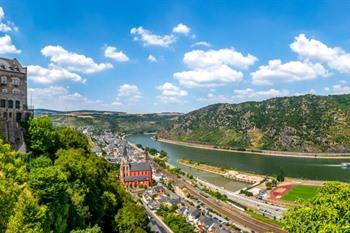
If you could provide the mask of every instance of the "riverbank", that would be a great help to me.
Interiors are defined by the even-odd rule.
[[[161,142],[171,144],[184,146],[194,148],[210,150],[228,152],[240,153],[245,154],[250,154],[266,156],[285,157],[297,158],[320,159],[350,159],[350,153],[318,153],[296,152],[274,151],[267,150],[251,151],[245,150],[245,151],[230,149],[215,148],[213,145],[210,145],[195,143],[184,142],[178,141],[159,138],[157,140]]]

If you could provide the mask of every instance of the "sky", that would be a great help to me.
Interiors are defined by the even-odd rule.
[[[6,1],[0,0],[0,57],[17,58],[23,66],[28,67],[28,102],[36,108],[46,108],[58,110],[99,110],[122,111],[134,113],[165,112],[188,112],[213,103],[239,103],[247,101],[259,101],[273,97],[309,94],[325,95],[350,93],[350,1],[289,1],[285,0],[245,1],[218,0],[214,1],[159,1],[134,1],[36,0]]]

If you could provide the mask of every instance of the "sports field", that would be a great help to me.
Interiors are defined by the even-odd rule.
[[[290,201],[296,201],[300,200],[303,201],[307,201],[314,197],[319,187],[315,186],[308,186],[302,185],[298,185],[296,186],[295,186],[291,189],[285,194],[283,195],[281,199],[283,200]]]

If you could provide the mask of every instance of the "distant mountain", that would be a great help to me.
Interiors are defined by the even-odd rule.
[[[157,134],[160,138],[215,145],[220,147],[243,148],[311,152],[350,152],[350,95],[319,96],[311,95],[302,96],[275,98],[260,102],[249,102],[238,104],[214,104],[178,117]]]
[[[108,129],[114,132],[121,132],[130,134],[135,133],[155,132],[161,130],[170,121],[176,117],[181,115],[181,113],[158,113],[138,114],[134,114],[122,112],[102,111],[87,110],[71,111],[59,111],[44,109],[35,109],[35,116],[48,115],[53,121],[57,125],[67,125],[76,127],[83,126],[93,126],[97,129],[101,130]]]

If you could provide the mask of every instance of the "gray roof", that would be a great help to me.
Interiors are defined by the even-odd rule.
[[[145,162],[141,163],[130,163],[130,171],[138,171],[151,170],[151,167],[149,163],[148,162]]]
[[[26,68],[22,67],[22,65],[16,60],[18,59],[14,59],[2,58],[0,56],[0,70],[10,71],[13,72],[19,72],[24,73],[26,72]]]
[[[196,219],[200,217],[201,213],[202,212],[198,209],[196,209],[190,214],[191,216],[192,217]]]
[[[135,181],[146,181],[148,180],[148,176],[128,176],[124,177],[124,180],[128,182]]]

